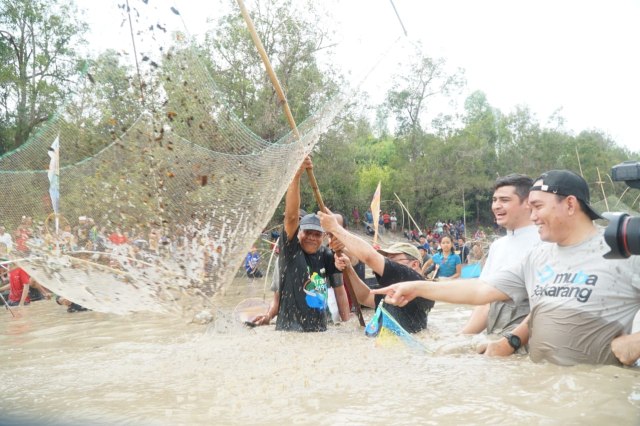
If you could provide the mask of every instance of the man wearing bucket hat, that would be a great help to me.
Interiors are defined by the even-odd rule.
[[[311,160],[308,156],[298,170],[286,193],[285,200],[285,214],[279,263],[280,273],[279,288],[274,294],[274,299],[267,313],[254,318],[252,323],[256,325],[267,325],[277,314],[276,330],[310,332],[327,330],[327,310],[328,287],[333,286],[342,321],[349,318],[348,302],[345,289],[340,280],[341,275],[335,264],[334,254],[330,249],[322,245],[325,234],[317,214],[307,214],[300,219],[300,179],[306,169],[313,167]]]
[[[344,245],[349,254],[357,258],[372,269],[379,285],[383,287],[403,281],[423,279],[421,272],[422,258],[417,248],[412,244],[407,242],[394,244],[385,249],[376,250],[367,242],[343,228],[338,223],[334,215],[319,212],[320,221],[323,227]],[[391,305],[385,307],[389,312],[407,332],[414,333],[426,328],[428,313],[433,306],[435,302],[422,298],[417,298],[402,308]],[[350,258],[344,253],[337,258],[338,267],[345,270],[348,275],[358,302],[363,305],[374,308],[383,300],[382,296],[373,294],[371,290],[357,275],[352,267]]]
[[[528,297],[531,309],[530,320],[513,331],[513,339],[525,344],[526,334],[520,334],[521,329],[528,326],[530,333],[529,343],[530,357],[534,362],[545,360],[561,365],[588,364],[633,364],[640,356],[640,333],[630,334],[634,317],[640,308],[640,256],[617,260],[604,260],[603,255],[609,251],[601,232],[592,221],[601,217],[590,205],[588,185],[583,178],[567,170],[553,170],[543,174],[535,180],[529,195],[529,203],[532,209],[531,218],[537,226],[542,243],[531,250],[520,263],[489,276],[490,284],[481,280],[428,283],[418,281],[408,282],[382,289],[376,293],[385,295],[386,302],[402,306],[417,296],[454,303],[483,304],[499,300],[512,300],[516,303]]]

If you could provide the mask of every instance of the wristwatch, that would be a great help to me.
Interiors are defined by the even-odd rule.
[[[514,350],[514,352],[518,350],[521,346],[521,341],[520,337],[511,333],[505,333],[504,336],[509,344]]]

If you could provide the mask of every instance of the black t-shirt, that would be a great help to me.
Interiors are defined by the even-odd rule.
[[[325,331],[327,327],[326,311],[328,286],[337,287],[343,283],[334,281],[333,275],[340,272],[335,268],[334,254],[331,250],[322,245],[315,254],[306,254],[303,250],[296,235],[291,241],[287,241],[286,232],[282,236],[283,241],[282,250],[280,255],[281,279],[279,288],[280,294],[280,301],[278,315],[276,323],[276,330],[297,331]]]
[[[434,301],[418,297],[413,300],[403,307],[391,305],[385,303],[384,307],[398,322],[407,332],[412,333],[418,332],[427,327],[427,320],[428,312],[434,307]],[[424,276],[407,266],[390,260],[391,259],[385,258],[385,264],[382,276],[375,274],[380,287],[386,287],[390,285],[406,281],[424,280]],[[377,306],[384,297],[383,295],[375,295],[375,305]]]

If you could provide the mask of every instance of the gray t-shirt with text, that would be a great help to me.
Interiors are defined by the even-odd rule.
[[[537,246],[518,264],[492,275],[490,283],[517,303],[529,297],[531,309],[529,350],[532,361],[547,360],[560,365],[571,365],[580,363],[595,364],[620,364],[611,350],[611,341],[617,336],[630,333],[635,314],[640,308],[640,257],[636,256],[627,259],[609,260],[602,257],[609,249],[600,233],[576,245],[561,247],[556,244],[544,243]]]

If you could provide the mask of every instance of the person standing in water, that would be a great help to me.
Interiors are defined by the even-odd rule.
[[[521,261],[532,248],[540,242],[537,228],[530,218],[531,210],[528,202],[529,192],[533,182],[527,175],[511,174],[496,179],[492,201],[492,210],[497,224],[505,228],[508,233],[491,244],[486,262],[480,275],[480,280],[491,281],[491,275]],[[485,354],[504,356],[515,352],[526,353],[527,346],[521,344],[521,340],[511,333],[517,326],[526,321],[529,311],[529,300],[525,299],[518,303],[499,301],[476,307],[462,331],[465,334],[476,334],[485,330],[488,335],[502,335],[499,340],[493,341],[481,349]]]
[[[252,323],[256,325],[267,325],[277,314],[276,330],[311,332],[327,330],[327,304],[328,286],[333,286],[341,317],[343,321],[350,319],[346,292],[340,279],[341,275],[335,265],[334,253],[327,247],[322,245],[325,234],[317,215],[311,213],[299,219],[300,199],[300,180],[304,172],[314,166],[308,156],[298,170],[286,193],[285,200],[285,215],[282,239],[280,288],[274,294],[274,298],[268,312],[253,319]],[[337,251],[344,246],[334,245]]]

